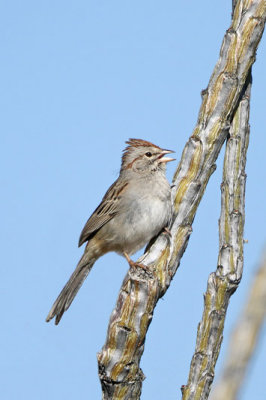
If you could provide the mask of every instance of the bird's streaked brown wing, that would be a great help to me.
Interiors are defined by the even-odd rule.
[[[111,186],[106,193],[102,200],[100,204],[93,213],[86,223],[81,233],[79,240],[79,247],[85,242],[91,238],[99,229],[114,217],[117,213],[120,197],[121,194],[124,190],[128,183],[126,182],[119,184],[119,180],[116,180]]]

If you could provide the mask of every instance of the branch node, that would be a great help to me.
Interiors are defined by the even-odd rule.
[[[204,89],[202,89],[201,93],[201,97],[203,100],[204,96],[208,93],[208,87]]]

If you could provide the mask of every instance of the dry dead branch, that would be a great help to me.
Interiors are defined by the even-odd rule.
[[[142,270],[129,271],[124,279],[115,308],[111,315],[107,335],[106,342],[98,356],[99,372],[103,393],[103,399],[113,399],[134,400],[139,399],[144,376],[139,366],[147,330],[152,319],[154,309],[158,300],[164,295],[178,267],[187,245],[196,211],[210,177],[215,169],[215,163],[222,146],[228,134],[232,119],[242,97],[248,75],[251,67],[255,60],[256,50],[264,29],[266,14],[266,5],[265,0],[239,0],[235,9],[231,26],[226,32],[222,45],[219,59],[215,67],[207,88],[202,94],[203,99],[196,127],[185,146],[180,163],[174,177],[172,190],[174,209],[173,224],[171,228],[172,239],[165,235],[160,235],[154,243],[150,245],[148,251],[140,258],[139,262],[144,263],[148,268],[146,272]],[[241,219],[241,212],[232,215],[236,219]],[[239,145],[237,140],[232,140],[232,147]],[[226,257],[230,251],[224,249],[222,256]]]

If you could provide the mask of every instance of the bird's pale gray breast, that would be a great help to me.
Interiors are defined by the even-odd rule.
[[[121,232],[123,231],[124,243],[127,248],[126,251],[130,254],[132,254],[145,245],[150,239],[158,234],[162,228],[168,225],[171,215],[171,204],[170,185],[164,176],[160,176],[160,179],[143,180],[136,185],[131,185],[124,199],[124,203],[122,208],[124,211],[120,219],[119,217],[117,222],[120,222]]]

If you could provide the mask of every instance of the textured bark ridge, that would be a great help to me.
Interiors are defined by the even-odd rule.
[[[246,156],[249,139],[249,104],[251,84],[248,84],[246,91],[236,111],[229,132],[229,137],[227,141],[224,161],[223,180],[221,187],[221,214],[219,222],[219,244],[220,248],[216,272],[210,274],[204,299],[204,309],[202,319],[198,327],[196,347],[191,363],[188,384],[183,387],[183,399],[208,399],[210,389],[214,376],[214,371],[223,337],[224,322],[230,298],[237,288],[241,280],[243,267],[243,234],[245,214],[245,188],[246,176],[245,172]]]
[[[161,234],[139,261],[147,266],[147,272],[137,268],[128,272],[121,287],[116,306],[110,318],[106,341],[98,356],[99,372],[103,393],[103,399],[126,399],[135,400],[139,399],[144,375],[139,367],[140,359],[144,349],[145,336],[153,315],[153,311],[159,298],[164,295],[177,269],[188,242],[197,208],[209,179],[215,168],[215,163],[222,146],[228,134],[232,119],[242,97],[248,75],[255,60],[256,49],[263,33],[266,15],[266,0],[243,1],[239,0],[235,9],[231,27],[227,30],[222,45],[219,58],[207,88],[202,94],[203,101],[200,110],[197,124],[192,135],[185,146],[178,168],[174,176],[172,193],[174,208],[173,224],[171,228],[172,239],[165,234]],[[226,289],[223,285],[224,280],[228,281],[233,292],[235,280],[239,279],[239,272],[234,272],[233,267],[235,260],[242,265],[242,254],[237,255],[242,245],[238,236],[237,254],[229,242],[230,229],[238,230],[236,235],[240,234],[244,213],[235,202],[224,208],[225,214],[221,216],[221,223],[226,227],[225,238],[221,238],[223,244],[219,262],[220,267],[218,275],[211,275],[209,282],[211,292],[215,291],[219,282],[219,295],[215,301],[207,291],[205,301],[209,311],[205,318],[214,319],[212,330],[220,330],[223,324],[220,309],[224,310],[221,304],[216,311],[215,304],[228,296]],[[239,196],[243,194],[245,177],[240,174],[240,181],[237,185]],[[240,147],[238,137],[231,140],[232,147],[237,148],[238,154],[246,147]],[[224,182],[223,190],[226,196],[231,196],[231,184]],[[201,346],[193,362],[206,359]],[[204,373],[209,377],[208,389],[214,373],[206,369]],[[224,267],[224,260],[230,260],[230,270]],[[190,398],[188,386],[184,391],[184,398]],[[204,336],[207,343],[209,336]],[[198,370],[191,375],[198,375]],[[208,397],[192,397],[199,399]]]
[[[248,300],[243,309],[239,320],[235,328],[229,344],[226,361],[224,367],[221,378],[211,394],[211,400],[233,400],[237,398],[242,383],[244,379],[248,364],[253,354],[258,342],[258,337],[262,330],[266,315],[266,252],[256,273],[249,293]]]

